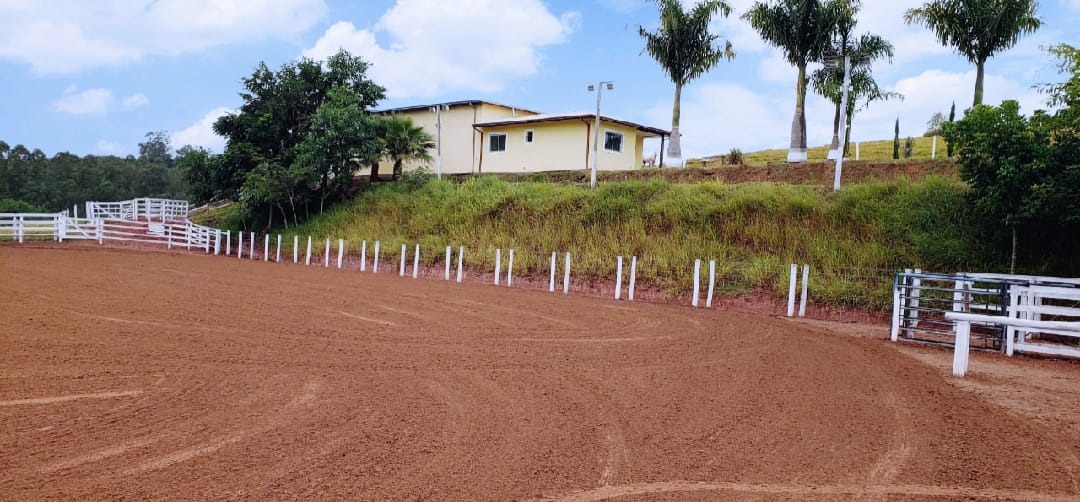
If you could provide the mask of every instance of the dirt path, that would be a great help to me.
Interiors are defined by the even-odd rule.
[[[56,498],[542,499],[546,500],[768,498],[832,500],[838,498],[1077,499],[1080,468],[1080,366],[1066,363],[975,355],[970,379],[959,382],[947,377],[947,352],[889,344],[870,327],[792,321],[763,315],[614,301],[474,285],[190,255],[91,249],[24,249],[0,245],[0,499]]]

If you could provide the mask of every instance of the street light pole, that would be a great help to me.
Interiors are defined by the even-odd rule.
[[[840,107],[839,142],[839,147],[835,163],[833,190],[838,192],[840,188],[842,170],[844,155],[846,148],[847,112],[847,103],[850,84],[850,55],[844,55],[844,75]]]
[[[600,120],[600,112],[602,92],[604,86],[606,85],[608,90],[613,90],[613,82],[607,81],[601,81],[595,87],[597,94],[593,146],[593,151],[591,160],[590,187],[594,189],[596,185],[597,179],[598,151]],[[594,91],[594,85],[589,85],[587,90]]]

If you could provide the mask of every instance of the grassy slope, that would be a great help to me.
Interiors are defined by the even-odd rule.
[[[889,140],[860,142],[860,160],[869,161],[892,161],[893,141]],[[787,148],[744,153],[744,163],[753,165],[777,162],[781,163],[786,162]],[[912,160],[923,160],[931,158],[932,148],[932,137],[914,137]],[[810,161],[823,161],[827,159],[828,145],[808,148],[808,157]],[[937,159],[942,159],[946,152],[946,143],[943,137],[937,137]],[[908,160],[903,158],[903,149],[906,138],[902,136],[900,146],[901,161]],[[715,162],[714,157],[705,159],[710,167]],[[854,145],[852,145],[851,158],[854,159]],[[697,165],[695,161],[687,161],[692,165]]]
[[[439,263],[446,245],[465,245],[468,266],[485,270],[493,268],[495,248],[515,248],[515,272],[546,276],[552,251],[572,251],[574,276],[613,278],[615,255],[640,257],[639,279],[680,297],[689,293],[693,259],[717,259],[723,291],[768,290],[782,295],[788,262],[812,264],[811,297],[820,302],[884,308],[887,304],[891,272],[908,266],[950,271],[970,264],[975,253],[962,222],[964,185],[954,180],[934,177],[918,182],[899,180],[851,185],[837,195],[822,187],[773,183],[674,183],[658,180],[603,183],[595,192],[573,183],[508,182],[486,177],[461,182],[433,181],[412,188],[399,184],[384,184],[286,233],[347,239],[352,253],[358,253],[360,240],[379,241],[395,257],[402,243],[421,243],[424,262]]]

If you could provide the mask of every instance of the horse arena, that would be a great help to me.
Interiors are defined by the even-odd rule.
[[[949,377],[951,353],[934,347],[888,342],[888,326],[793,319],[727,309],[701,309],[399,276],[392,269],[379,274],[174,252],[122,249],[87,243],[0,245],[0,499],[69,499],[656,500],[1016,499],[1080,500],[1080,365],[1066,361],[973,353],[968,379]]]

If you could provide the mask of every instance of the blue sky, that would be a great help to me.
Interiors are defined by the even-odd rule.
[[[673,87],[656,64],[643,53],[636,26],[655,27],[655,6],[643,0],[375,0],[353,1],[323,0],[0,0],[0,96],[4,96],[0,140],[54,153],[131,154],[148,131],[168,130],[176,148],[190,142],[220,152],[224,142],[209,130],[214,118],[239,106],[240,81],[262,60],[272,67],[302,56],[322,58],[343,46],[373,63],[372,77],[389,89],[382,108],[463,99],[483,99],[551,113],[590,111],[596,98],[585,89],[591,81],[612,80],[616,88],[603,94],[603,114],[669,129]],[[739,18],[753,0],[730,0],[735,13],[714,23],[712,31],[732,41],[738,56],[695,81],[684,92],[682,125],[685,157],[787,146],[794,103],[795,71]],[[905,95],[905,101],[876,103],[853,120],[853,140],[891,139],[894,118],[901,119],[902,135],[921,135],[932,112],[946,112],[954,99],[960,111],[971,103],[975,68],[936,41],[922,28],[903,25],[902,11],[922,3],[915,0],[865,0],[857,31],[883,35],[897,46],[895,61],[874,66],[879,85]],[[1042,106],[1043,98],[1030,87],[1036,83],[1060,80],[1053,63],[1039,47],[1062,42],[1080,44],[1080,0],[1041,0],[1038,12],[1045,26],[987,64],[986,103],[1018,98],[1026,112]],[[810,97],[807,110],[809,145],[826,144],[831,136],[832,107],[820,97]],[[646,155],[657,148],[647,144]]]

